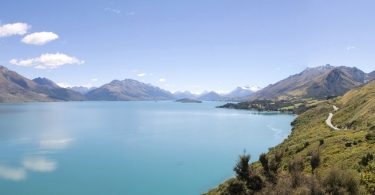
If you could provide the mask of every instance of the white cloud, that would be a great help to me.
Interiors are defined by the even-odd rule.
[[[57,163],[55,161],[46,159],[41,157],[34,157],[32,158],[26,158],[23,162],[23,166],[28,170],[38,172],[50,172],[54,171],[57,167]]]
[[[0,165],[0,178],[5,179],[16,181],[18,181],[22,180],[26,178],[26,171],[22,168],[14,168],[2,165]]]
[[[22,35],[26,34],[29,28],[31,28],[31,26],[25,23],[11,23],[13,24],[9,24],[1,25],[0,28],[0,37],[6,37],[14,35]]]
[[[354,46],[347,46],[346,49],[348,51],[356,49],[356,47]]]
[[[28,67],[32,67],[40,69],[54,69],[67,64],[82,64],[85,62],[82,60],[80,60],[74,57],[69,56],[65,54],[60,53],[50,54],[49,52],[38,57],[24,60],[12,59],[9,63],[20,66]]]
[[[125,13],[127,14],[125,15],[132,16],[136,14],[136,12],[134,11],[130,11]]]
[[[108,7],[104,9],[106,12],[110,12],[116,14],[116,15],[120,15],[121,14],[121,10],[114,8],[112,8]]]
[[[147,75],[146,73],[140,73],[136,75],[139,77],[143,77]]]
[[[91,80],[92,82],[96,82],[100,79],[96,78],[92,78]]]
[[[29,34],[25,36],[22,40],[23,43],[37,45],[43,45],[51,41],[58,39],[59,37],[58,35],[52,32],[38,32],[30,34]]]
[[[161,78],[160,77],[159,82],[166,82],[166,79],[165,78]]]

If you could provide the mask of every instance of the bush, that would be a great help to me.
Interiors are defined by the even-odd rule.
[[[231,194],[235,195],[233,194],[239,195],[243,195],[247,194],[246,191],[246,190],[244,182],[237,180],[231,180],[228,185],[227,191],[229,192],[227,193],[222,193],[224,194],[233,195]]]
[[[266,155],[267,154],[262,153],[259,158],[259,162],[260,161],[262,166],[265,173],[268,173],[269,172],[268,159]]]
[[[276,151],[276,152],[274,156],[276,162],[280,164],[283,156],[284,155],[282,151]]]
[[[318,179],[314,176],[312,177],[311,177],[308,186],[309,184],[309,192],[310,190],[309,194],[312,195],[324,195],[325,193],[324,189],[321,185]]]
[[[365,137],[367,141],[371,143],[375,142],[375,132],[370,132],[368,133],[367,133]]]
[[[354,173],[344,170],[339,170],[335,168],[334,168],[330,170],[326,176],[323,181],[323,186],[324,184],[327,193],[335,195],[345,194],[349,194],[354,195],[359,193],[359,182]]]
[[[263,181],[260,176],[256,175],[251,175],[249,179],[248,186],[248,188],[254,191],[260,191],[262,189],[263,185]]]
[[[351,147],[352,145],[352,143],[350,142],[348,142],[346,143],[345,144],[346,147]]]
[[[239,159],[236,165],[233,170],[235,171],[236,175],[237,178],[242,181],[246,181],[247,182],[249,178],[250,170],[249,164],[250,156],[251,155],[244,154],[239,156]]]
[[[320,164],[320,154],[317,150],[316,152],[313,152],[311,156],[310,162],[311,168],[312,166],[312,171],[314,171]]]
[[[319,142],[319,144],[320,146],[324,144],[324,139],[320,139]]]
[[[373,154],[369,153],[366,154],[366,155],[362,157],[361,161],[358,163],[363,166],[367,166],[369,163],[369,162],[373,160],[374,158]]]
[[[371,162],[373,163],[369,163],[361,173],[361,181],[365,186],[369,194],[375,194],[375,162]]]
[[[295,188],[301,185],[302,180],[302,176],[301,172],[303,171],[304,167],[304,163],[302,159],[300,158],[295,158],[295,159],[290,162],[289,162],[288,166],[288,170],[291,176],[291,179],[292,187]]]

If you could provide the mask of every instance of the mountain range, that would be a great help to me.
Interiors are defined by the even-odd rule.
[[[121,81],[119,80],[115,80],[96,89],[90,91],[86,94],[87,100],[96,100],[117,101],[140,100],[169,100],[174,99],[173,94],[168,91],[162,89],[158,87],[152,86],[151,84],[147,84],[134,80],[130,79],[126,79]]]
[[[62,88],[57,85],[51,81],[47,79],[43,78],[37,78],[33,80],[28,79],[24,77],[13,71],[11,71],[4,67],[0,65],[0,102],[19,102],[42,101],[75,101],[84,100],[85,98],[82,94],[68,89]]]
[[[250,96],[249,95],[249,100],[262,99],[270,99],[274,100],[300,98],[311,98],[322,99],[342,95],[351,89],[362,85],[371,80],[375,79],[375,72],[365,73],[357,68],[342,66],[337,67],[329,65],[312,68],[308,68],[298,74],[293,75],[274,84],[272,84],[257,92]]]
[[[269,85],[263,89],[253,86],[238,87],[229,93],[222,94],[212,91],[199,94],[194,94],[188,91],[172,93],[168,91],[155,86],[130,79],[116,80],[97,88],[74,87],[70,88],[63,88],[47,78],[38,78],[31,80],[22,76],[17,73],[0,65],[0,102],[18,102],[41,101],[81,101],[85,100],[100,101],[120,101],[143,100],[166,100],[181,99],[185,98],[206,101],[244,101],[260,99],[278,100],[289,99],[298,99],[305,98],[322,99],[342,95],[351,89],[355,88],[375,79],[375,71],[370,73],[366,73],[354,67],[349,67],[341,66],[337,67],[328,65],[312,68],[308,68],[298,74],[293,75],[274,84]]]

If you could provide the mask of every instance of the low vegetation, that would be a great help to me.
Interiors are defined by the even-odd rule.
[[[273,111],[284,112],[300,114],[309,109],[314,107],[323,100],[305,99],[289,99],[287,100],[256,100],[244,102],[236,103],[228,103],[218,107],[221,108],[242,109],[250,110],[265,111]]]
[[[366,86],[352,90],[344,96],[322,102],[298,116],[292,123],[292,132],[282,143],[275,147],[270,149],[268,153],[260,155],[259,160],[252,163],[242,163],[242,167],[249,166],[243,169],[246,173],[241,173],[241,178],[236,170],[237,177],[230,179],[207,193],[208,195],[225,194],[335,194],[375,194],[375,144],[374,140],[375,94],[375,82],[371,82]],[[337,105],[340,109],[334,113],[333,124],[342,127],[339,131],[330,129],[324,122],[329,113],[333,111],[332,105]]]

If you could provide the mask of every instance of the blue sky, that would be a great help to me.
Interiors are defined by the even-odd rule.
[[[50,78],[56,82],[71,85],[86,85],[99,86],[114,79],[132,78],[173,91],[180,90],[190,90],[196,92],[206,90],[227,91],[239,86],[253,84],[263,87],[309,67],[327,64],[338,65],[355,66],[367,72],[375,70],[375,11],[375,1],[371,0],[240,0],[171,0],[95,1],[91,0],[81,1],[41,1],[1,0],[0,5],[0,27],[8,24],[21,23],[27,24],[27,32],[16,32],[0,35],[0,64],[31,78],[40,76]],[[61,63],[70,62],[59,66],[38,66],[51,56],[53,60],[63,58]],[[58,38],[45,34],[32,34],[40,32],[51,32]],[[29,35],[29,39],[24,38]]]

